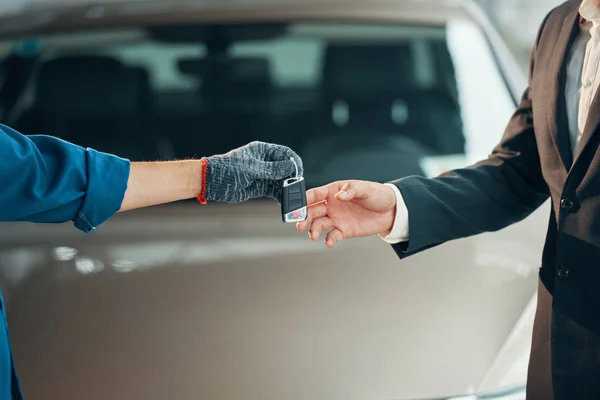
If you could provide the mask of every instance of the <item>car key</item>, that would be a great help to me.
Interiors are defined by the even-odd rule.
[[[297,164],[293,158],[291,159],[296,166],[296,175],[294,178],[290,178],[284,181],[282,191],[282,200],[281,204],[282,214],[282,219],[284,223],[295,223],[304,221],[307,217],[307,205],[305,181],[303,177],[299,176]]]

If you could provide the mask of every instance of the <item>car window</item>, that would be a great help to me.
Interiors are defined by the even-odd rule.
[[[149,29],[107,32],[39,38],[39,64],[18,109],[10,116],[18,130],[28,133],[49,132],[70,141],[137,160],[195,157],[225,152],[255,139],[289,145],[304,159],[307,182],[311,187],[339,179],[352,178],[385,181],[408,175],[434,175],[486,156],[498,140],[514,105],[483,36],[476,26],[465,21],[436,26],[319,23],[237,28],[233,26],[168,27],[169,36]]]

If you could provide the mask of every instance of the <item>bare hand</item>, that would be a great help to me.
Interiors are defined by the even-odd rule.
[[[396,209],[396,197],[394,191],[391,187],[379,183],[364,181],[340,181],[307,191],[308,218],[304,221],[297,224],[297,229],[304,232],[308,227],[310,240],[317,241],[322,232],[329,230],[325,239],[326,246],[330,248],[341,240],[356,237],[363,237],[378,234],[386,235],[391,231],[395,217]]]

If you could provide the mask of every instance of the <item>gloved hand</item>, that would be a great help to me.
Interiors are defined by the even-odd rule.
[[[296,176],[296,168],[291,158],[297,162],[299,176],[303,175],[303,166],[302,161],[298,155],[288,147],[256,141],[222,155],[217,155],[205,158],[205,173],[203,195],[205,200],[210,201],[232,203],[240,203],[251,199],[265,197],[274,199],[281,203],[283,180]]]

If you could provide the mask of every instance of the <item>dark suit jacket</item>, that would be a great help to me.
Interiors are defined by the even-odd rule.
[[[409,212],[410,242],[394,246],[399,256],[403,258],[448,241],[485,232],[496,231],[521,220],[530,214],[550,197],[552,201],[552,212],[549,218],[547,239],[542,259],[541,278],[554,297],[554,307],[571,316],[583,325],[600,333],[600,153],[597,148],[600,138],[600,89],[593,101],[588,121],[576,155],[571,154],[564,97],[566,57],[569,49],[579,30],[579,6],[582,0],[571,0],[556,8],[546,17],[539,31],[532,56],[529,83],[519,106],[511,118],[501,141],[488,158],[471,167],[450,172],[434,179],[410,177],[395,182],[403,196]]]
[[[410,241],[393,246],[398,255],[403,258],[451,240],[500,229],[525,218],[550,197],[552,204],[547,230],[547,237],[541,261],[540,277],[551,296],[541,287],[539,301],[534,330],[528,378],[527,400],[545,400],[600,399],[600,151],[600,89],[593,100],[584,132],[576,154],[571,153],[564,94],[567,55],[579,31],[580,19],[578,10],[582,0],[570,0],[550,12],[540,27],[532,54],[529,82],[519,106],[511,118],[501,141],[488,158],[473,166],[448,173],[434,179],[411,177],[394,182],[401,192],[409,212]]]
[[[547,229],[547,237],[542,259],[540,275],[544,284],[553,295],[553,307],[587,329],[600,334],[600,153],[597,148],[600,141],[600,89],[593,101],[586,126],[577,154],[571,155],[564,97],[566,57],[579,29],[579,7],[582,0],[571,0],[551,11],[540,28],[532,55],[529,84],[517,109],[510,120],[501,141],[488,158],[473,166],[453,171],[436,178],[409,177],[395,182],[402,194],[409,212],[410,242],[393,246],[399,256],[403,258],[448,241],[490,231],[496,231],[525,218],[550,197],[553,205]]]

